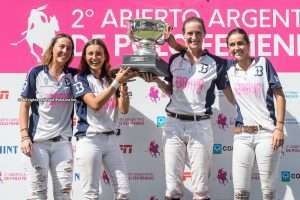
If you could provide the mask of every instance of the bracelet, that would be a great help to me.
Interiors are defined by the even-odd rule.
[[[281,124],[284,124],[284,121],[275,121]]]
[[[30,136],[22,136],[21,138],[21,142],[28,140],[28,139],[31,140]]]
[[[111,82],[111,86],[117,90],[119,88],[120,84],[118,80],[114,79],[112,83]]]
[[[21,127],[20,132],[26,131],[24,130],[28,131],[28,130],[27,126],[26,128],[22,128]]]
[[[120,97],[127,99],[129,99],[129,95],[120,95]]]

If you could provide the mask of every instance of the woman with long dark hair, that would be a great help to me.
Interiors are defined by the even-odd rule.
[[[83,193],[83,199],[95,200],[99,200],[99,177],[101,166],[102,162],[112,181],[114,192],[115,200],[123,200],[128,199],[129,187],[126,167],[118,143],[117,116],[119,111],[124,114],[128,112],[129,108],[129,99],[126,81],[137,74],[128,68],[121,68],[116,74],[114,80],[110,74],[110,57],[106,46],[102,40],[98,39],[91,39],[84,47],[82,54],[80,65],[80,72],[76,78],[73,86],[75,95],[77,99],[76,106],[76,112],[78,119],[78,123],[75,131],[75,135],[77,139],[76,148],[76,156],[75,166],[79,169],[81,186]]]
[[[246,200],[250,199],[250,191],[251,175],[254,161],[256,160],[260,177],[263,200],[271,200],[275,199],[275,185],[278,169],[280,150],[284,142],[285,101],[285,97],[277,74],[271,62],[265,57],[250,57],[250,41],[247,32],[240,28],[235,28],[228,33],[227,38],[227,45],[230,53],[235,59],[229,62],[227,73],[231,88],[236,102],[237,114],[234,131],[234,136],[232,170],[234,190],[234,200]],[[275,107],[274,96],[276,101]]]

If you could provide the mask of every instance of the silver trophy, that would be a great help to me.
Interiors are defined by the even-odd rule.
[[[136,45],[136,50],[133,55],[128,55],[123,57],[123,66],[128,66],[140,72],[150,72],[160,76],[169,77],[168,67],[168,63],[166,62],[157,55],[156,49],[156,45],[161,45],[164,41],[162,37],[166,27],[166,24],[162,21],[158,20],[142,19],[137,19],[133,20],[130,20],[130,26],[131,38]]]

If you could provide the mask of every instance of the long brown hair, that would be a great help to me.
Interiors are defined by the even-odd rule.
[[[86,43],[83,49],[79,67],[80,73],[90,73],[89,65],[88,64],[86,60],[86,50],[88,46],[93,45],[98,45],[103,48],[105,60],[102,67],[101,68],[100,78],[104,78],[109,82],[111,82],[112,78],[111,77],[110,70],[111,66],[110,61],[110,56],[107,48],[103,40],[99,39],[92,39]]]
[[[58,39],[63,38],[68,38],[71,42],[72,46],[71,55],[70,59],[66,62],[64,68],[68,67],[72,60],[74,55],[74,42],[71,36],[65,33],[59,33],[51,40],[50,44],[43,55],[42,62],[42,64],[47,65],[51,64],[53,60],[53,50],[54,46],[56,43]]]

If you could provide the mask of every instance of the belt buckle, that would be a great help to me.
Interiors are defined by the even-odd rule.
[[[54,142],[58,142],[62,140],[62,138],[59,134],[59,136],[57,136],[53,138],[49,139],[49,141]]]
[[[175,118],[178,119],[179,117],[177,113],[173,113],[175,114]]]

